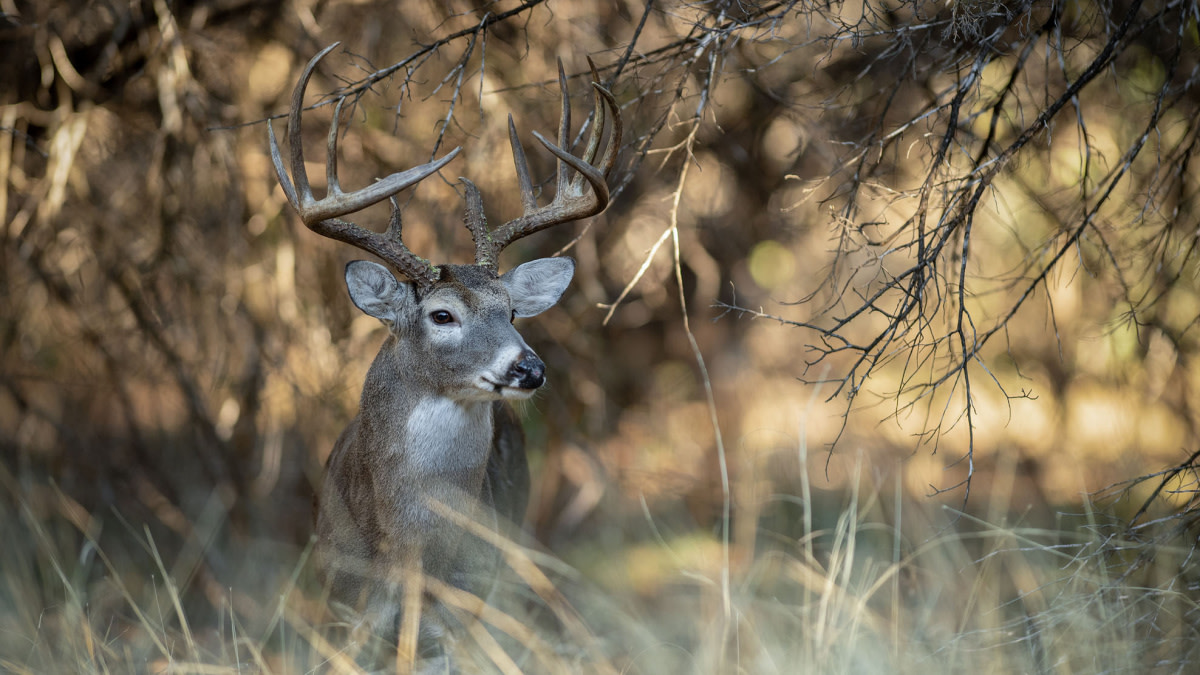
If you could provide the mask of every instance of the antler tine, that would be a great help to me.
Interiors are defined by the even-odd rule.
[[[426,288],[439,278],[439,270],[427,261],[411,252],[400,238],[398,205],[392,199],[392,215],[387,232],[380,234],[339,218],[344,215],[356,212],[392,196],[437,172],[459,153],[460,148],[456,148],[439,158],[422,165],[392,174],[364,188],[348,193],[341,190],[337,167],[337,135],[344,97],[337,102],[327,139],[327,195],[320,200],[314,199],[304,164],[301,121],[304,95],[311,76],[320,60],[340,44],[336,42],[320,52],[309,61],[299,80],[293,93],[288,119],[289,154],[294,185],[284,166],[272,125],[268,122],[268,134],[273,165],[285,194],[308,228],[318,234],[351,244],[381,258],[394,269]]]
[[[594,96],[595,105],[594,109],[595,129],[590,140],[588,153],[585,158],[589,164],[593,165],[600,138],[597,130],[601,129],[606,118],[606,109],[612,109],[614,116],[609,143],[606,147],[601,166],[603,174],[607,178],[615,167],[618,153],[621,146],[623,129],[621,124],[619,107],[613,95],[600,84],[599,74],[593,61],[589,56],[588,61],[592,76],[592,85],[594,92],[599,94],[604,100],[602,105],[601,99]]]
[[[511,113],[510,112],[508,119],[510,145],[512,149],[522,201],[523,211],[528,212],[537,209],[536,199],[533,190],[526,156],[516,130]]]
[[[326,172],[327,176],[327,196],[343,194],[338,177],[337,151],[340,120],[344,103],[346,99],[342,97],[337,100],[327,136]]]
[[[593,132],[590,136],[586,149],[582,156],[583,160],[590,165],[594,163],[599,146],[600,138],[599,134]],[[594,101],[593,116],[593,128],[602,130],[606,122],[606,111],[599,98],[593,96]],[[592,76],[593,86],[599,82],[599,76],[594,63],[589,55],[587,59]],[[578,175],[575,180],[575,184],[579,185],[583,175]]]
[[[291,204],[303,216],[302,205],[313,200],[312,194],[303,160],[301,117],[304,93],[311,76],[320,60],[341,43],[334,42],[316,55],[308,62],[293,92],[288,118],[288,132],[289,150],[292,170],[296,183],[295,187],[285,171],[273,129],[273,124],[268,119],[268,135],[273,164],[278,178]]]
[[[560,57],[557,62],[561,104],[560,122],[557,136],[559,148],[568,148],[570,141],[569,137],[571,125],[571,109],[569,101],[569,92],[564,67]],[[561,186],[566,184],[569,177],[569,170],[567,165],[560,161],[556,162],[557,174],[556,186]]]
[[[470,233],[476,249],[476,256],[477,264],[484,264],[479,261],[485,258],[490,246],[490,238],[486,223],[486,218],[483,210],[482,201],[479,191],[475,184],[465,177],[460,177],[459,181],[463,184],[465,194],[464,199],[466,203],[464,222]]]
[[[535,138],[557,158],[556,194],[551,203],[543,207],[537,207],[525,155],[510,114],[509,124],[510,138],[523,206],[523,215],[499,227],[486,237],[485,245],[480,244],[482,237],[476,237],[476,263],[497,270],[499,252],[516,240],[552,226],[596,215],[607,207],[610,197],[607,181],[615,165],[622,134],[620,110],[614,96],[600,85],[597,71],[589,58],[592,71],[592,85],[595,104],[593,126],[583,157],[577,157],[564,149],[569,144],[570,122],[570,106],[565,74],[560,60],[559,75],[562,104],[557,145],[549,141],[536,131],[532,132]],[[600,167],[594,165],[606,122],[611,115],[611,128]],[[584,181],[591,187],[590,193],[584,187]],[[572,179],[571,170],[579,174]]]

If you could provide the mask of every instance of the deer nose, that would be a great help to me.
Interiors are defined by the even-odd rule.
[[[519,388],[532,390],[541,386],[545,380],[545,365],[535,353],[526,351],[522,356],[510,369],[509,376]]]

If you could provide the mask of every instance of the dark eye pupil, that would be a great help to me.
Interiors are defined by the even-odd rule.
[[[437,311],[433,313],[432,317],[435,323],[440,324],[445,324],[450,323],[453,319],[452,315],[446,311]]]

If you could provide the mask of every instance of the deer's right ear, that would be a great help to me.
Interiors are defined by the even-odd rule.
[[[412,298],[411,284],[400,282],[386,267],[373,262],[359,260],[348,263],[345,272],[345,278],[350,297],[356,306],[365,313],[390,324],[396,322],[404,305]]]

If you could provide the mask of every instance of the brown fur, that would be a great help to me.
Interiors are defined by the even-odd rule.
[[[524,399],[542,382],[542,365],[510,323],[514,315],[534,315],[553,304],[567,284],[574,265],[560,258],[525,264],[501,278],[479,266],[443,266],[441,280],[419,296],[415,286],[399,283],[381,266],[359,262],[347,267],[347,282],[356,305],[387,324],[390,333],[367,373],[358,415],[340,436],[329,459],[317,509],[316,567],[329,587],[332,600],[367,623],[376,634],[394,638],[400,615],[404,570],[414,569],[485,597],[496,555],[433,512],[428,500],[435,500],[483,523],[522,521],[528,497],[529,479],[522,429],[507,399]],[[422,620],[422,634],[435,636],[446,630],[442,620]],[[439,325],[442,311],[454,316],[454,325]]]

